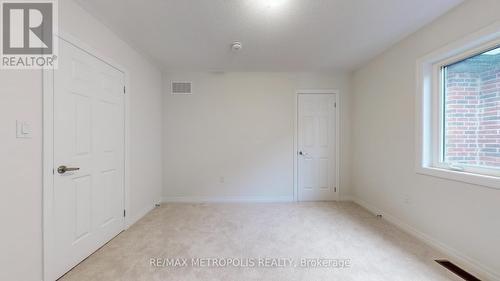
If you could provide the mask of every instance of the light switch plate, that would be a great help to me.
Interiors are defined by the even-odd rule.
[[[32,131],[31,124],[27,122],[18,120],[16,122],[16,134],[17,138],[32,138]]]

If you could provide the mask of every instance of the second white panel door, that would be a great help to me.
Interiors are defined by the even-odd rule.
[[[335,135],[336,131],[336,94],[299,94],[298,99],[298,195],[299,201],[330,201],[336,199],[336,159],[335,155],[336,151]]]

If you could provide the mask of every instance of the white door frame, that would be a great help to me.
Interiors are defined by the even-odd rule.
[[[43,241],[43,280],[49,281],[50,271],[55,261],[53,257],[54,251],[53,242],[54,232],[52,212],[53,202],[51,192],[54,188],[53,177],[54,161],[53,146],[54,142],[53,135],[54,129],[53,125],[54,101],[54,89],[53,72],[50,70],[42,70],[42,77],[43,107],[43,150],[42,154],[43,160],[43,205],[43,223],[42,227]],[[130,210],[130,179],[129,175],[130,167],[130,122],[129,117],[130,99],[129,74],[127,69],[116,63],[108,57],[103,55],[98,51],[81,41],[77,38],[65,32],[60,32],[55,36],[65,41],[113,67],[124,74],[125,86],[126,92],[124,102],[124,117],[125,121],[124,128],[125,132],[124,147],[124,204],[125,210]],[[130,216],[126,216],[123,229],[128,228],[131,222]]]
[[[331,89],[323,90],[300,90],[296,91],[294,98],[295,111],[294,122],[294,146],[293,157],[294,161],[293,166],[294,166],[293,179],[294,191],[293,193],[294,201],[299,202],[298,193],[298,163],[299,159],[298,150],[298,129],[299,95],[314,94],[334,94],[336,98],[336,117],[335,140],[335,158],[336,163],[335,167],[336,171],[336,181],[335,179],[336,190],[334,198],[334,201],[339,201],[341,189],[340,184],[340,165],[341,167],[340,158],[340,149],[341,145],[340,140],[340,121],[341,103],[340,94],[339,90]]]

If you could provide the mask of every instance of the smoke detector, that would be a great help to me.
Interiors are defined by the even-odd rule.
[[[241,50],[242,48],[243,47],[241,42],[237,41],[236,41],[232,43],[231,48],[232,50],[236,52],[237,51]]]

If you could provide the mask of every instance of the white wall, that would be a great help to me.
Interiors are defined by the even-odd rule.
[[[494,0],[468,1],[428,26],[407,38],[376,58],[366,66],[355,72],[353,79],[353,156],[352,179],[355,196],[367,205],[408,224],[408,226],[437,241],[464,258],[463,263],[474,263],[480,267],[483,272],[500,275],[500,191],[449,180],[416,174],[414,168],[415,116],[415,74],[417,58],[479,29],[500,19],[500,1]]]
[[[341,134],[342,149],[341,154],[341,196],[346,197],[350,195],[349,170],[350,164],[348,155],[350,140],[348,127],[350,107],[349,98],[349,76],[345,75],[302,73],[273,73],[234,72],[230,73],[170,73],[165,75],[164,112],[164,183],[163,194],[164,200],[185,200],[189,201],[206,200],[266,200],[293,200],[293,142],[294,134],[295,94],[298,89],[340,89],[342,103]],[[194,94],[188,96],[170,95],[170,83],[172,81],[192,81]]]
[[[0,280],[15,280],[38,281],[42,279],[42,88],[40,71],[12,71],[0,70],[0,219],[1,223],[0,240]],[[130,111],[130,127],[131,197],[128,217],[133,219],[138,217],[159,200],[161,192],[162,102],[162,80],[160,71],[145,58],[117,37],[108,29],[70,0],[59,1],[60,15],[60,29],[76,37],[129,70],[130,87],[129,91]],[[33,139],[16,139],[15,134],[16,119],[32,122]]]
[[[37,71],[10,71],[0,70],[0,222],[0,280],[41,280],[42,264],[42,168],[42,140],[41,136],[42,118],[41,72]],[[16,139],[16,119],[27,121],[31,123],[33,128],[33,139]]]

